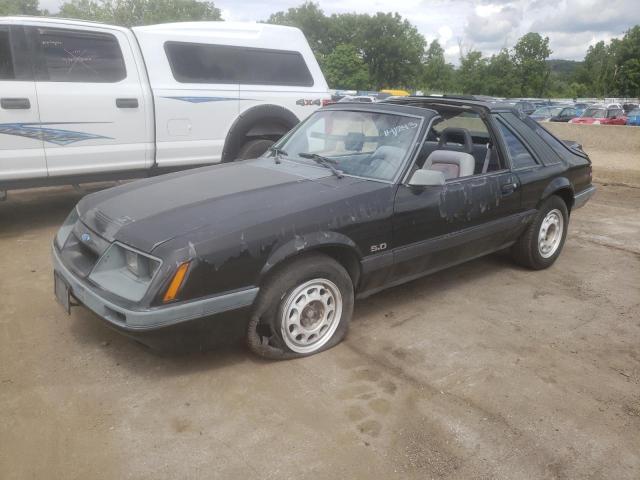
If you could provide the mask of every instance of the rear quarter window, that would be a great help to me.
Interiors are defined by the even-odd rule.
[[[511,160],[512,168],[515,169],[519,169],[531,167],[538,165],[537,161],[535,159],[524,144],[502,121],[498,121],[498,126],[503,138]]]
[[[301,54],[294,51],[252,48],[223,45],[203,44],[183,42],[166,42],[165,50],[174,78],[181,83],[200,83],[223,84],[237,83],[251,85],[313,86],[313,78]]]

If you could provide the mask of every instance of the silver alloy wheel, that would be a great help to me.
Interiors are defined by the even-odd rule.
[[[309,281],[295,288],[286,298],[282,312],[281,325],[282,338],[287,346],[296,353],[311,353],[321,348],[333,335],[340,322],[342,313],[342,296],[337,286],[332,282],[326,279],[318,278]]]
[[[553,209],[547,213],[541,224],[538,236],[538,248],[540,255],[544,258],[548,258],[554,255],[559,247],[563,237],[564,221],[562,213],[557,209]]]

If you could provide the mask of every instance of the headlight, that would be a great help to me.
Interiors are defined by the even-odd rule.
[[[74,207],[67,217],[63,224],[58,231],[55,238],[56,243],[58,248],[62,249],[79,217],[76,207]]]
[[[89,275],[89,279],[104,289],[124,298],[134,301],[140,301],[147,291],[153,277],[161,264],[160,260],[141,252],[136,251],[119,243],[114,243],[103,254]]]

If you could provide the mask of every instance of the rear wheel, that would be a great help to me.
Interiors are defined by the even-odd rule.
[[[275,142],[270,139],[255,139],[251,140],[248,140],[240,149],[237,155],[236,161],[252,159],[259,157],[271,147]]]
[[[332,258],[322,254],[308,254],[287,264],[272,276],[262,288],[258,302],[250,323],[247,337],[249,346],[253,352],[267,358],[293,358],[311,355],[330,348],[340,342],[346,334],[353,310],[354,292],[352,281],[347,271]]]
[[[543,269],[552,265],[560,254],[566,238],[569,216],[567,207],[563,199],[554,195],[545,201],[540,208],[538,214],[512,248],[512,254],[517,263],[532,269]]]

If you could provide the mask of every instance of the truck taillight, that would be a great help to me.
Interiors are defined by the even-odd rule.
[[[326,99],[322,99],[322,103],[321,103],[323,107],[331,104],[336,103],[336,102],[329,98],[330,99],[324,98]]]

